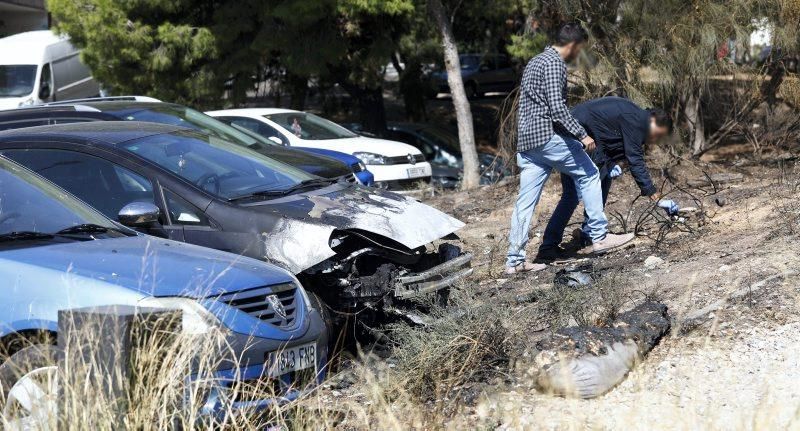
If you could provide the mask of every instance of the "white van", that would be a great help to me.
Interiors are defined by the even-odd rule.
[[[68,38],[58,36],[48,30],[21,33],[0,39],[0,110],[45,103],[53,101],[97,96],[100,92],[98,84],[92,77],[88,68],[82,64],[79,57],[80,51],[71,45]]]

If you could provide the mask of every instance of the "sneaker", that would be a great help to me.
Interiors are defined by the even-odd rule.
[[[539,263],[534,263],[526,261],[514,266],[506,266],[505,273],[509,275],[518,274],[518,273],[535,272],[543,270],[547,268],[547,265]]]
[[[594,254],[602,254],[604,253],[622,246],[633,240],[635,236],[633,233],[619,235],[613,234],[607,234],[604,239],[593,244],[591,247]]]

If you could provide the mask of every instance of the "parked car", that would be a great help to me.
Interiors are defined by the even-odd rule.
[[[156,99],[139,96],[123,96],[119,97],[95,98],[65,101],[29,108],[0,111],[0,130],[41,125],[96,121],[146,121],[158,123],[178,125],[202,130],[229,141],[261,152],[271,157],[321,177],[354,181],[360,178],[357,174],[366,168],[362,165],[346,165],[330,157],[283,148],[264,138],[232,127],[202,113],[182,105],[163,103]]]
[[[363,161],[354,156],[342,152],[317,148],[301,147],[293,147],[292,149],[308,153],[329,157],[339,161],[351,167],[355,176],[361,184],[368,186],[374,185],[374,176],[367,168]],[[277,136],[267,136],[259,134],[254,130],[236,120],[231,121],[224,118],[217,118],[218,120],[231,126],[238,128],[245,133],[254,134],[260,139],[266,138],[278,145],[288,146],[288,142],[281,141]],[[308,169],[302,169],[308,172],[312,172]]]
[[[517,85],[517,74],[507,56],[498,54],[463,54],[459,56],[461,67],[461,73],[467,95],[474,98],[481,97],[489,92],[512,92]],[[441,70],[430,74],[440,93],[450,93],[446,70]]]
[[[337,124],[313,114],[284,109],[268,108],[252,108],[248,109],[235,109],[207,112],[208,115],[241,125],[262,135],[293,147],[303,147],[333,150],[351,154],[363,161],[375,178],[375,187],[391,190],[403,190],[417,187],[419,182],[430,182],[431,167],[419,150],[403,143],[360,136]]]
[[[17,34],[0,39],[0,109],[7,109],[65,99],[94,96],[100,93],[99,85],[92,77],[90,70],[80,61],[80,51],[72,45],[67,37],[57,36],[48,29]]]
[[[430,163],[432,167],[432,184],[446,189],[454,189],[459,185],[463,175],[463,161],[458,137],[446,128],[437,125],[410,123],[399,123],[389,122],[387,126],[387,132],[386,137],[392,140],[406,143],[419,149]],[[481,184],[493,184],[511,174],[505,162],[501,157],[485,152],[478,153]],[[351,123],[343,125],[356,133],[363,133],[360,123]]]
[[[441,291],[471,274],[471,254],[462,252],[452,241],[463,223],[413,199],[377,189],[322,179],[211,134],[177,126],[131,121],[127,122],[97,122],[34,127],[0,132],[0,153],[50,179],[110,217],[115,217],[130,202],[151,204],[140,215],[140,221],[129,225],[151,234],[228,251],[279,264],[294,273],[306,287],[336,309],[383,309],[399,310],[406,299]]]
[[[295,399],[304,382],[294,380],[302,370],[311,370],[308,383],[317,384],[325,375],[328,339],[325,311],[313,294],[308,295],[290,272],[259,261],[193,245],[143,235],[114,222],[45,179],[0,156],[0,271],[3,306],[0,315],[0,343],[5,356],[0,369],[0,388],[4,395],[3,421],[10,424],[27,422],[39,403],[53,402],[55,386],[41,384],[53,373],[57,348],[49,344],[33,344],[56,340],[58,310],[105,305],[121,305],[179,309],[183,312],[183,331],[201,338],[215,327],[222,329],[237,363],[221,360],[217,375],[224,378],[216,388],[210,391],[201,413],[216,414],[245,405],[222,405],[225,390],[236,380],[276,378],[285,390],[280,396]],[[120,171],[121,187],[132,195],[146,196],[135,183],[136,178]],[[281,358],[302,353],[308,359],[288,368]],[[120,212],[136,215],[144,201],[135,201]],[[267,406],[276,400],[251,399],[248,407]],[[67,166],[52,166],[44,172],[63,172],[73,169]],[[95,186],[100,193],[103,188],[95,177]]]

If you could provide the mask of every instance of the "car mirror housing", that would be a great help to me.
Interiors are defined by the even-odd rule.
[[[118,213],[118,219],[121,224],[130,227],[144,227],[157,223],[160,212],[159,208],[152,203],[146,202],[133,202],[124,206]]]
[[[267,138],[275,144],[283,146],[284,144],[279,137],[271,136]]]

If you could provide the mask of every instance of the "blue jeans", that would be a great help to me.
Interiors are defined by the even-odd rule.
[[[607,233],[608,222],[603,211],[603,203],[598,169],[583,149],[581,143],[573,138],[556,134],[543,146],[517,154],[517,163],[521,170],[519,195],[513,211],[509,239],[510,244],[506,262],[506,266],[516,266],[525,261],[525,249],[529,240],[530,223],[543,188],[551,172],[555,169],[571,178],[578,192],[578,196],[582,197],[588,218],[587,227],[591,239],[595,242],[604,239]]]
[[[575,182],[567,175],[561,173],[562,195],[548,223],[544,232],[543,240],[539,251],[559,246],[563,239],[564,232],[579,202],[578,193],[575,186]],[[606,173],[601,182],[602,203],[605,206],[613,179]],[[591,239],[591,232],[588,226],[588,215],[585,214],[581,229],[584,243]]]

